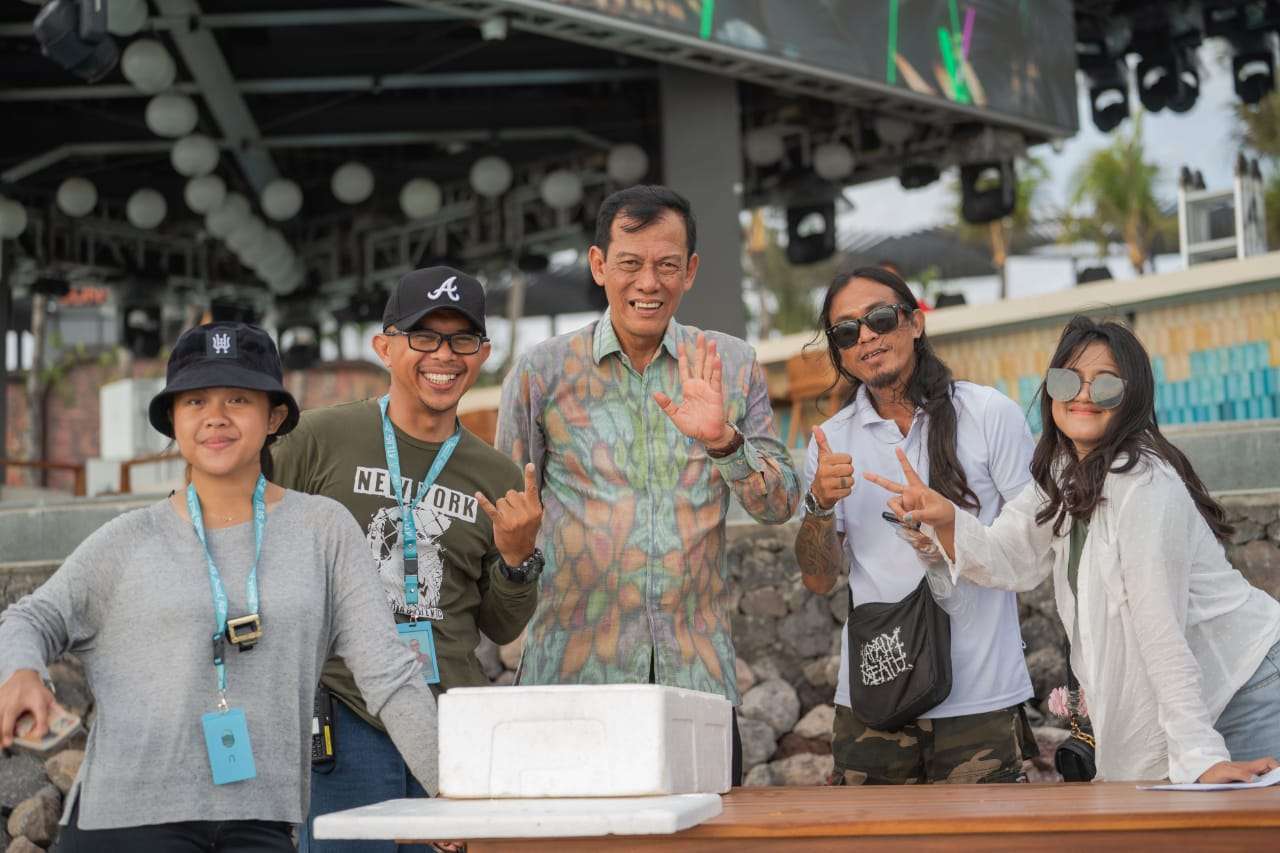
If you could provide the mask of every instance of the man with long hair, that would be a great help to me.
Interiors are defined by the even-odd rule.
[[[901,277],[877,265],[838,274],[826,292],[820,319],[833,369],[853,389],[840,410],[815,430],[807,454],[805,514],[795,545],[804,583],[812,591],[825,595],[847,571],[853,605],[903,600],[920,585],[926,567],[911,539],[882,517],[892,493],[862,478],[868,473],[893,476],[901,471],[895,452],[901,448],[933,486],[986,524],[1029,483],[1032,438],[1018,405],[991,388],[957,381],[929,344],[919,304]],[[930,590],[949,617],[952,688],[946,699],[897,731],[879,731],[863,723],[852,711],[848,631],[843,641],[833,737],[834,784],[1021,781],[1023,762],[1036,748],[1021,705],[1033,694],[1022,651],[1016,598],[1009,593],[983,589],[964,581],[954,585],[936,582],[930,573]]]

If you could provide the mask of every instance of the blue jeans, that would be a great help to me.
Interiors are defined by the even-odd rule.
[[[1223,737],[1233,761],[1245,761],[1266,757],[1280,758],[1280,643],[1276,643],[1270,650],[1252,677],[1237,691],[1216,722],[1215,728]]]
[[[312,770],[310,811],[307,823],[300,828],[300,853],[393,853],[397,851],[426,853],[431,847],[398,845],[391,841],[347,840],[317,840],[311,837],[311,824],[315,817],[328,813],[381,802],[385,800],[427,796],[410,772],[389,736],[371,726],[335,698],[334,703],[335,762],[329,767]]]

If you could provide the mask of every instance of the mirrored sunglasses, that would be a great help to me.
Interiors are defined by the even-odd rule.
[[[1111,374],[1099,374],[1087,383],[1082,378],[1075,370],[1067,368],[1049,368],[1046,374],[1045,383],[1046,392],[1055,401],[1068,402],[1076,398],[1083,384],[1089,384],[1089,399],[1096,405],[1103,409],[1112,409],[1120,405],[1123,399],[1125,387],[1124,380]]]

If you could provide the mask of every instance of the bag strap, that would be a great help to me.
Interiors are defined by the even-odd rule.
[[[1066,663],[1067,689],[1067,706],[1072,736],[1092,747],[1096,746],[1094,738],[1081,727],[1079,716],[1079,708],[1080,686],[1071,667],[1071,648],[1069,639],[1063,643]]]

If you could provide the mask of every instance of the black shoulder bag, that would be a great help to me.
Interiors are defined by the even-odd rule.
[[[1059,745],[1054,755],[1054,766],[1066,782],[1091,782],[1096,774],[1095,751],[1096,743],[1088,723],[1081,723],[1079,709],[1080,686],[1071,668],[1070,657],[1070,647],[1069,642],[1066,647],[1067,687],[1067,702],[1070,724],[1070,736]]]
[[[851,708],[858,719],[871,728],[884,731],[896,731],[944,701],[952,689],[949,616],[934,599],[925,577],[911,594],[897,602],[863,604],[855,607],[849,592],[850,611],[848,620],[849,676]]]

